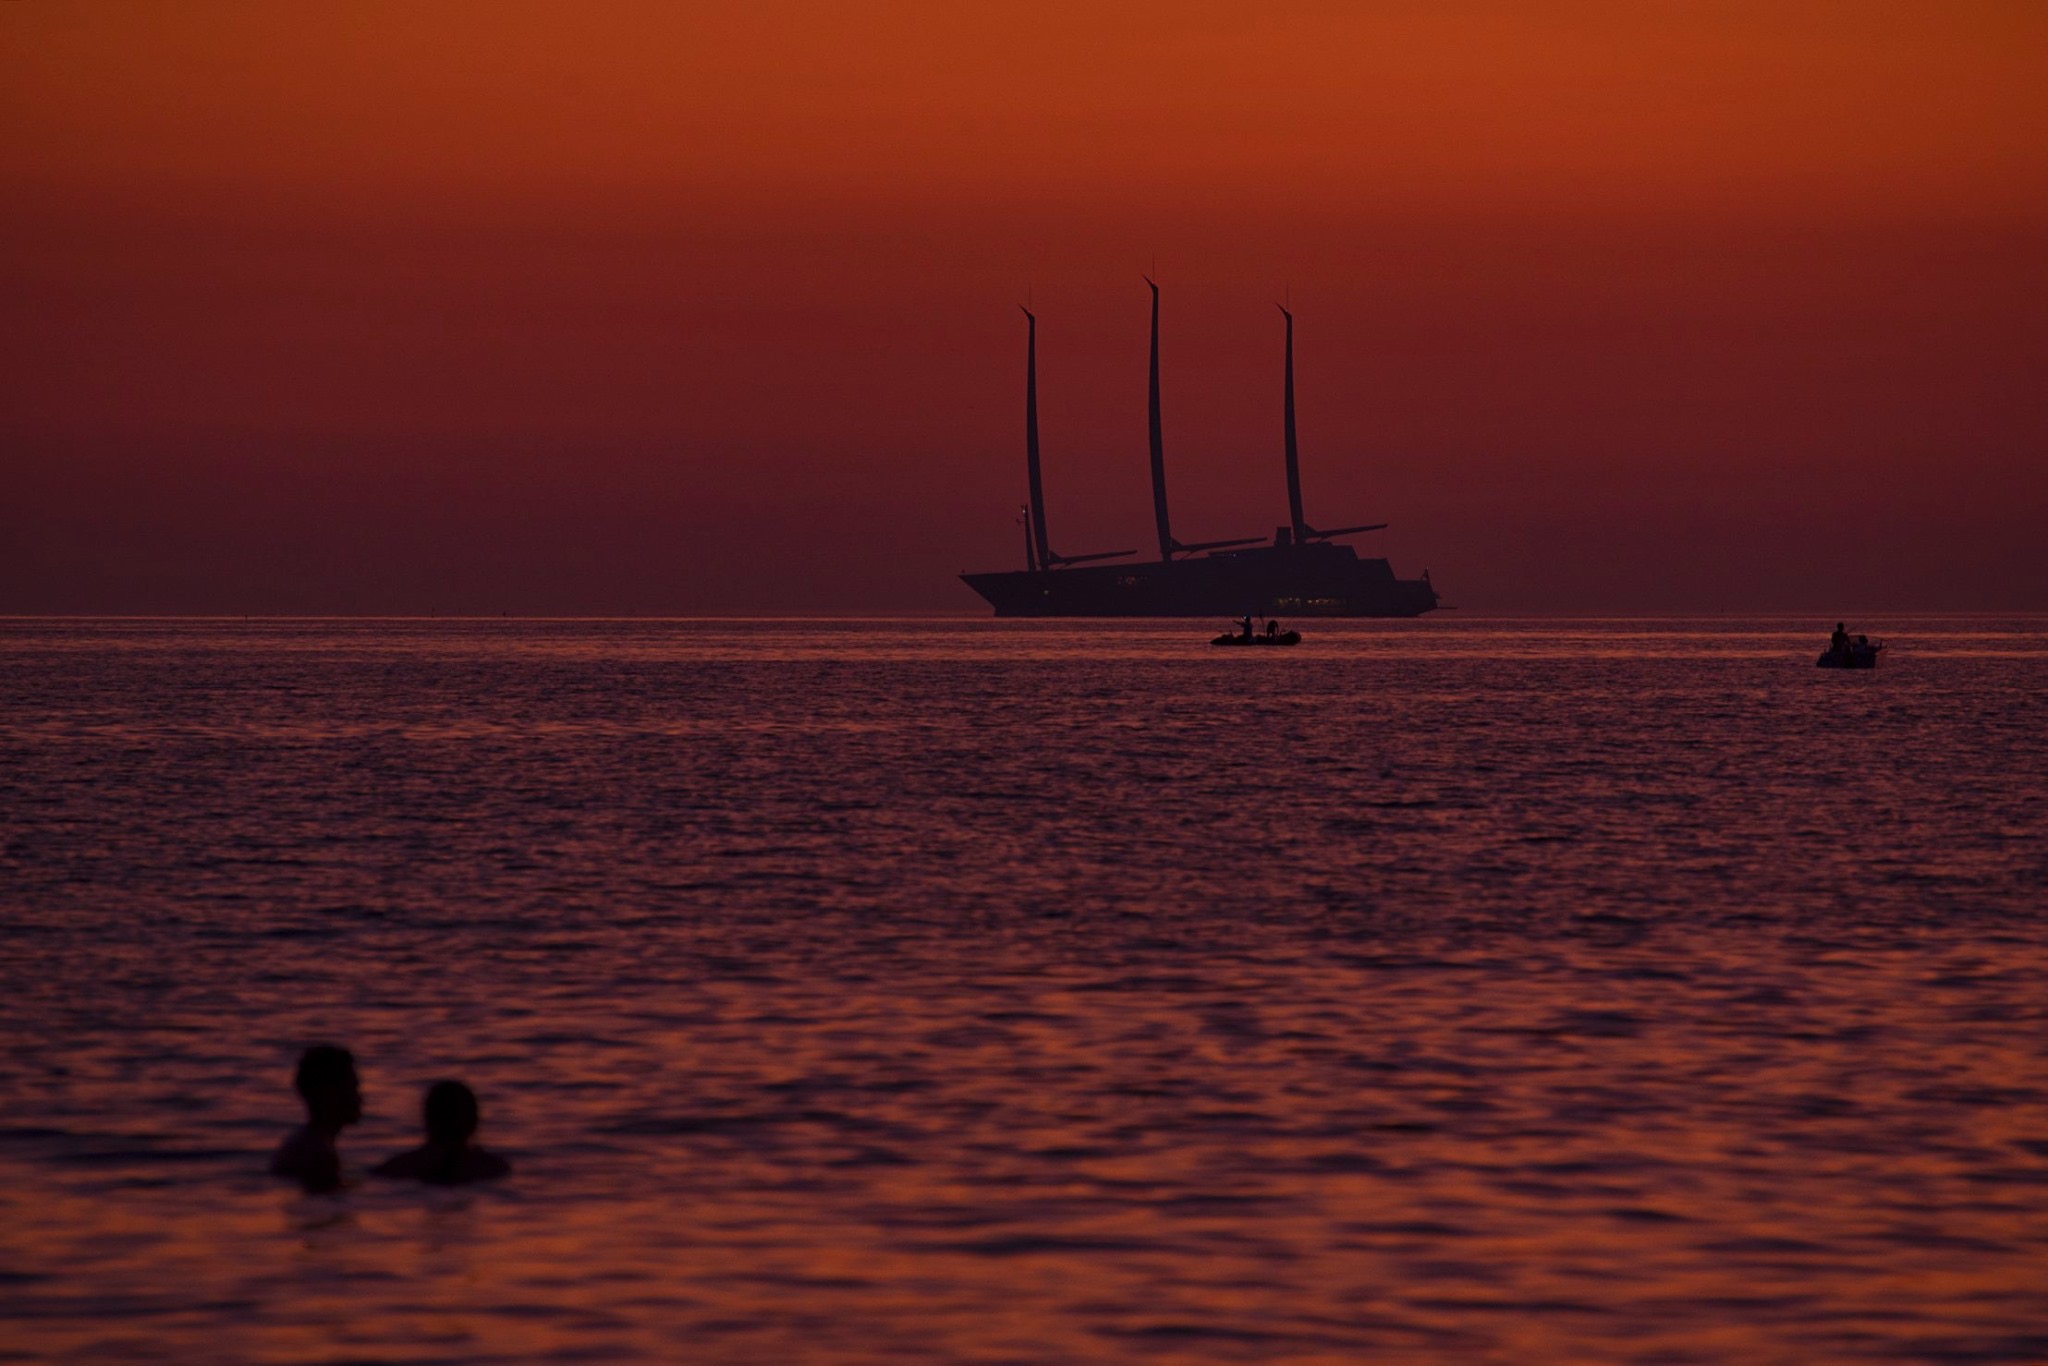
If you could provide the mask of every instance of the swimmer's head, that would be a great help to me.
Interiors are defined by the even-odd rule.
[[[299,1060],[293,1084],[307,1105],[309,1114],[314,1121],[337,1127],[357,1122],[361,1118],[362,1104],[359,1080],[351,1053],[345,1048],[332,1045],[316,1045],[305,1050]]]
[[[464,1144],[473,1136],[479,1124],[479,1107],[474,1093],[461,1081],[446,1080],[435,1083],[428,1091],[423,1106],[425,1127],[430,1141],[450,1145]]]

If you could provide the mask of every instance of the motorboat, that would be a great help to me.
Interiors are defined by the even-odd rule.
[[[1246,635],[1241,632],[1227,632],[1214,638],[1211,643],[1216,646],[1292,646],[1300,643],[1301,635],[1297,630],[1289,629],[1277,632]]]
[[[1828,669],[1875,669],[1881,655],[1885,648],[1882,642],[1872,643],[1861,636],[1841,648],[1832,646],[1817,657],[1817,667]]]

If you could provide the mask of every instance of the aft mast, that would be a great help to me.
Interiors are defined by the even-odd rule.
[[[1299,544],[1385,528],[1385,523],[1339,528],[1327,531],[1318,531],[1305,522],[1300,484],[1296,416],[1294,370],[1294,317],[1286,305],[1279,305],[1285,324],[1283,426],[1285,465],[1291,529],[1294,544]]]
[[[1039,437],[1035,354],[1036,318],[1026,307],[1023,311],[1027,319],[1026,438],[1030,534],[1037,556],[1032,568],[1051,567],[1053,557],[1048,545],[1045,521]]]
[[[1305,522],[1300,485],[1296,420],[1294,373],[1294,342],[1293,315],[1283,304],[1281,310],[1285,321],[1284,399],[1283,412],[1285,469],[1292,536],[1297,544],[1306,541],[1312,533]]]

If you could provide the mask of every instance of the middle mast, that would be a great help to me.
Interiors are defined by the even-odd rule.
[[[1161,409],[1159,288],[1149,276],[1144,278],[1151,292],[1151,314],[1148,399],[1148,431],[1156,529],[1162,562],[1170,561],[1175,552],[1192,552],[1249,545],[1264,539],[1259,537],[1230,539],[1186,544],[1178,542],[1171,533],[1166,488]]]
[[[1151,298],[1148,403],[1148,428],[1151,477],[1159,557],[1162,562],[1170,560],[1176,545],[1171,533],[1165,477],[1161,404],[1160,363],[1160,302],[1158,285],[1146,276]]]

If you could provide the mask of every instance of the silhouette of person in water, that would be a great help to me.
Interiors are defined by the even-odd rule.
[[[499,1178],[509,1174],[509,1162],[471,1142],[479,1123],[479,1106],[473,1091],[460,1081],[446,1080],[433,1084],[426,1093],[422,1112],[428,1141],[418,1147],[390,1157],[373,1169],[373,1174],[442,1185],[457,1185]]]
[[[332,1045],[317,1045],[306,1049],[299,1059],[293,1084],[307,1107],[307,1122],[287,1135],[273,1155],[270,1166],[272,1174],[297,1180],[309,1192],[326,1192],[340,1188],[342,1177],[337,1141],[342,1129],[361,1120],[362,1096],[353,1057],[347,1049]]]
[[[1850,647],[1850,638],[1845,629],[1845,623],[1838,622],[1830,639],[1830,651],[1837,654],[1847,653]]]

